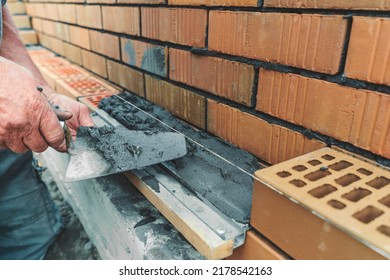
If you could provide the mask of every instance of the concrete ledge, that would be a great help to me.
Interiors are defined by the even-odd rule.
[[[63,195],[78,216],[92,242],[96,247],[102,259],[162,259],[204,259],[172,226],[142,194],[121,175],[110,176],[71,183],[63,183],[63,176],[65,172],[68,160],[68,155],[58,153],[50,148],[44,153],[36,156],[49,170]]]

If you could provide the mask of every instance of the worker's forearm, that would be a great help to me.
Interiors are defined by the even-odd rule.
[[[20,38],[17,27],[14,23],[10,12],[7,6],[3,6],[3,38],[2,43],[0,49],[0,56],[1,56],[18,64],[23,67],[27,68],[34,76],[40,85],[46,86],[47,84],[40,72],[28,54]]]

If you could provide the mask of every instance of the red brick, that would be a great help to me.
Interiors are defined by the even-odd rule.
[[[103,22],[103,28],[106,30],[133,35],[140,35],[140,9],[137,7],[120,7],[102,6]]]
[[[98,31],[95,31],[91,30],[90,33],[91,45],[91,49],[94,51],[115,59],[119,60],[120,58],[120,47],[119,38],[116,36],[105,33],[102,33]]]
[[[144,97],[144,79],[142,73],[130,68],[126,66],[110,60],[107,60],[107,67],[109,80],[130,91],[131,92]]]
[[[97,95],[103,94],[105,95],[116,94],[118,91],[107,83],[95,78],[86,76],[86,77],[73,79],[57,80],[57,88],[58,92],[68,96],[74,99],[80,96]]]
[[[326,9],[351,9],[374,10],[386,10],[390,9],[390,1],[388,0],[377,1],[367,0],[330,0],[324,1],[302,0],[264,0],[264,6],[267,7],[290,8],[303,8]]]
[[[170,78],[177,81],[199,88],[217,95],[246,105],[251,106],[252,91],[254,80],[254,67],[246,64],[208,56],[194,55],[189,52],[170,48]]]
[[[102,22],[101,7],[99,6],[83,6],[77,5],[76,7],[77,19],[77,24],[80,25],[93,28],[100,29],[102,28]]]
[[[142,20],[142,36],[163,41],[167,41],[180,44],[201,47],[205,46],[207,18],[207,11],[198,9],[188,9],[166,8],[141,8]]]
[[[258,5],[258,0],[168,0],[168,4],[173,5],[189,5],[198,6],[202,5],[213,6],[248,6],[257,7]]]
[[[148,100],[165,108],[178,117],[200,128],[205,128],[206,104],[206,100],[205,98],[194,93],[161,80],[153,78],[145,74],[146,97]]]
[[[347,25],[347,20],[338,15],[329,15],[274,13],[236,12],[228,11],[211,11],[209,27],[209,49],[225,53],[293,66],[315,71],[332,74],[337,73],[340,67],[341,56],[344,45]]]
[[[354,17],[353,22],[345,72],[348,77],[375,83],[390,85],[390,20],[386,18],[360,17]]]
[[[325,146],[324,144],[315,140],[310,140],[299,133],[278,125],[270,124],[259,118],[226,105],[208,99],[208,111],[207,115],[208,123],[208,131],[223,139],[224,139],[249,152],[271,164],[275,164],[318,149]]]
[[[276,246],[272,244],[254,230],[251,230],[246,233],[245,243],[241,246],[235,249],[232,255],[227,258],[227,260],[284,260],[288,259],[285,253],[281,252]]]
[[[69,26],[70,40],[71,43],[86,49],[90,49],[91,47],[91,45],[89,35],[89,31],[88,29],[74,26]]]
[[[261,69],[256,109],[263,112],[333,137],[339,140],[349,142],[361,148],[366,149],[390,159],[390,95],[383,94],[376,92],[351,88],[312,78],[308,78],[293,74],[286,74]]]
[[[76,5],[74,4],[68,4],[64,5],[57,5],[58,11],[59,20],[65,22],[76,24],[77,20],[76,13]]]
[[[107,78],[107,67],[106,58],[85,50],[82,50],[82,56],[83,66],[87,69],[105,78]]]
[[[167,75],[168,50],[167,48],[140,41],[123,38],[121,40],[122,55],[122,59],[125,63],[145,70],[158,75],[166,77]]]

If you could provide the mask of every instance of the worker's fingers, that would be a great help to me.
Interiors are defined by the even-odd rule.
[[[73,117],[73,113],[72,112],[61,109],[58,105],[54,105],[52,108],[57,117],[60,121],[65,121],[71,119]]]
[[[90,113],[88,107],[83,104],[80,103],[79,106],[80,106],[79,115],[79,125],[82,126],[94,126],[94,124],[90,116]]]
[[[59,122],[57,117],[48,105],[47,106],[41,116],[40,120],[39,129],[43,137],[48,144],[50,146],[58,151],[62,152],[66,152],[66,145],[64,133],[63,129]]]
[[[42,136],[39,130],[33,130],[28,134],[24,136],[22,140],[25,146],[29,147],[28,148],[34,152],[40,153],[44,151],[48,148],[48,144]]]
[[[20,140],[18,141],[7,141],[6,144],[7,148],[16,153],[24,153],[28,151],[30,149]]]

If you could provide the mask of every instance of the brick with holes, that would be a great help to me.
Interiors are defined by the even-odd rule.
[[[390,257],[390,171],[386,169],[348,154],[328,148],[324,148],[256,172],[251,219],[251,225],[268,238],[289,255],[296,259],[385,259]]]

